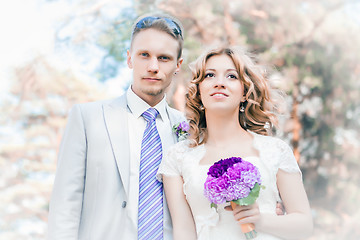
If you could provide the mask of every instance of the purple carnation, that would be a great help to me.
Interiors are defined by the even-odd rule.
[[[229,167],[233,166],[234,164],[242,161],[242,159],[240,158],[231,157],[233,158],[222,159],[219,161],[213,164],[213,166],[211,166],[209,170],[208,175],[211,175],[212,177],[216,177],[216,178],[222,175],[223,175],[223,173],[227,171]]]
[[[260,173],[256,166],[248,162],[236,157],[230,157],[232,158],[223,159],[213,164],[209,169],[208,176],[205,182],[204,187],[204,193],[205,197],[209,199],[212,203],[216,204],[220,204],[226,201],[230,201],[237,200],[242,198],[246,198],[254,187],[256,183],[261,184],[261,178]]]
[[[240,184],[237,184],[230,186],[228,190],[228,193],[226,197],[226,201],[230,201],[235,200],[242,198],[244,198],[248,196],[251,190],[246,186]]]
[[[216,204],[219,204],[223,202],[223,193],[226,188],[227,188],[226,183],[226,181],[223,181],[223,179],[212,178],[210,175],[205,183],[205,189],[204,193],[207,198],[211,199],[210,201]]]

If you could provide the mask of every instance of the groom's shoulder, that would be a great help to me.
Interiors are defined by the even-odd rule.
[[[126,100],[125,95],[121,95],[121,96],[115,98],[111,98],[107,99],[94,101],[82,103],[75,104],[74,107],[78,107],[83,110],[87,111],[88,110],[101,109],[104,107],[102,106],[108,105],[113,106],[111,105],[116,105],[120,104],[124,102],[126,105]]]
[[[183,112],[180,111],[174,108],[169,105],[168,106],[168,110],[174,114],[183,115],[184,116]]]
[[[178,119],[180,120],[178,121],[182,121],[186,120],[184,113],[172,107],[171,107],[168,105],[167,109],[169,114],[177,118]]]

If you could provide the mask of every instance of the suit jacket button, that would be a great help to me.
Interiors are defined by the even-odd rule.
[[[122,208],[125,208],[127,204],[126,200],[125,202],[124,200],[122,203]]]

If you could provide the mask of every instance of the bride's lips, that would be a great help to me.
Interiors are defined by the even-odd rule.
[[[211,97],[220,98],[228,97],[228,95],[222,92],[213,92],[215,93],[210,94]]]

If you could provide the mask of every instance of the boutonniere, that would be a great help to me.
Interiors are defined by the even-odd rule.
[[[182,121],[182,122],[175,124],[172,129],[173,131],[177,136],[179,140],[180,141],[185,140],[189,134],[188,132],[190,128],[189,124],[185,121]]]

